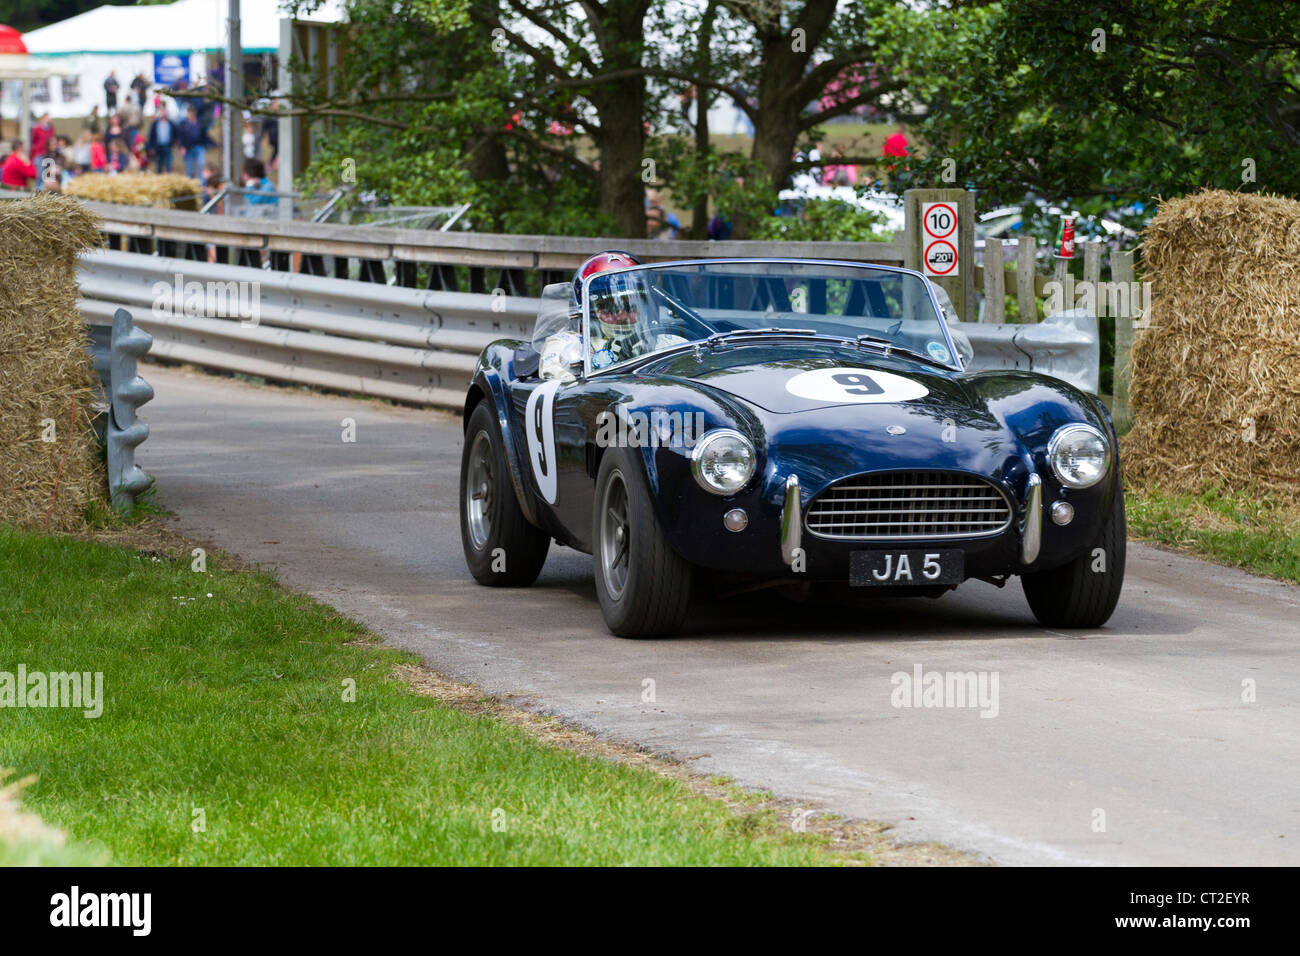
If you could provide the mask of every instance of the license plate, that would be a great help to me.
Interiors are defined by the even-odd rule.
[[[964,579],[964,551],[957,549],[928,549],[892,551],[855,551],[851,553],[850,582],[851,586],[947,585],[960,584]]]

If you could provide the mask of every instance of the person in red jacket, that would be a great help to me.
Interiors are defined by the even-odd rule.
[[[31,129],[31,156],[40,157],[45,155],[48,143],[55,135],[55,131],[49,112],[41,116],[40,122]]]
[[[21,141],[16,139],[12,144],[12,149],[0,167],[0,184],[9,188],[27,189],[36,178],[38,174],[35,167],[31,162]]]

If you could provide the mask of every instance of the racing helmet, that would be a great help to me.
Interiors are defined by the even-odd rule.
[[[607,347],[616,352],[625,351],[654,314],[650,288],[644,276],[637,271],[612,275],[592,286],[591,313],[598,323]],[[583,279],[609,270],[625,268],[642,264],[636,257],[628,253],[616,250],[599,254],[588,260],[575,273],[574,286],[575,300],[580,307]]]
[[[576,308],[582,308],[582,283],[587,277],[607,270],[627,267],[642,264],[640,260],[632,254],[619,250],[609,250],[590,257],[575,271],[573,282],[573,303]]]

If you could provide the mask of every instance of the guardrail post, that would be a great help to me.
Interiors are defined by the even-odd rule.
[[[114,312],[110,350],[110,406],[106,437],[110,493],[114,510],[128,514],[134,506],[135,496],[147,489],[152,479],[135,463],[135,448],[149,436],[149,426],[137,418],[136,409],[154,398],[154,389],[137,374],[137,360],[149,351],[153,341],[151,334],[134,327],[131,313],[124,308]]]

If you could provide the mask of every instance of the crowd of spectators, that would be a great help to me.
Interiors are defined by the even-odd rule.
[[[6,188],[62,191],[73,178],[88,173],[156,172],[161,173],[180,172],[200,182],[205,201],[224,185],[215,166],[208,161],[208,151],[218,146],[211,133],[222,106],[203,96],[174,96],[154,87],[142,72],[133,78],[124,90],[114,70],[104,81],[105,113],[96,105],[83,121],[75,140],[57,132],[50,114],[43,114],[32,128],[29,142],[11,141],[8,154],[0,162],[0,185]],[[256,124],[246,114],[242,139],[243,173],[240,184],[268,192],[274,191],[266,172],[268,162],[273,171],[278,163],[278,123],[272,118]],[[188,90],[184,79],[176,84],[177,93]]]

